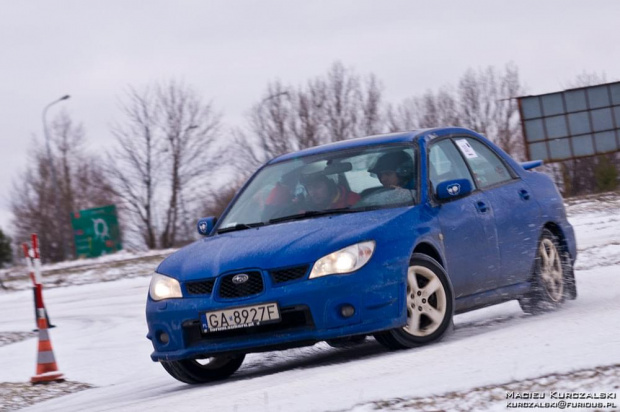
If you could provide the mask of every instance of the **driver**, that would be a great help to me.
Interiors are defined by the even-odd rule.
[[[332,180],[325,175],[320,173],[316,173],[307,176],[303,176],[301,181],[305,188],[308,194],[307,205],[311,210],[320,210],[342,208],[354,205],[360,200],[360,195],[348,189],[342,185],[338,185]]]
[[[413,161],[410,155],[403,151],[385,153],[377,159],[376,163],[367,172],[376,175],[379,180],[384,187],[393,188],[402,188],[411,190],[415,190],[414,169]]]

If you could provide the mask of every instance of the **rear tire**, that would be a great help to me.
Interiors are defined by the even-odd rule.
[[[552,232],[544,228],[541,237],[539,241],[534,265],[531,290],[518,301],[524,313],[536,314],[556,309],[561,306],[569,292],[570,294],[569,274],[572,273],[570,259],[567,253],[565,253],[557,238]]]
[[[166,371],[174,378],[182,382],[190,384],[199,384],[227,378],[239,369],[246,355],[231,355],[229,356],[220,356],[203,359],[193,359],[174,361],[162,361],[160,362]]]
[[[404,349],[424,345],[439,340],[452,327],[453,309],[453,293],[446,272],[438,262],[426,255],[415,253],[412,258],[407,273],[406,301],[407,305],[407,325],[401,328],[397,328],[383,332],[374,335],[376,340],[389,349]]]

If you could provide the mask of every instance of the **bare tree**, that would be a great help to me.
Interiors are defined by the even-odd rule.
[[[128,89],[122,108],[126,122],[117,125],[112,129],[119,145],[110,153],[107,169],[113,179],[115,192],[124,202],[127,208],[136,217],[135,225],[148,248],[171,247],[177,244],[180,228],[187,229],[184,220],[190,204],[197,199],[191,194],[197,187],[200,180],[206,178],[206,172],[216,166],[215,142],[220,126],[219,117],[210,104],[203,103],[199,96],[187,86],[179,82],[172,81],[165,83],[153,84],[140,90],[133,88]],[[167,197],[168,201],[161,201],[162,197]]]
[[[156,248],[157,244],[155,219],[154,214],[154,195],[161,149],[158,145],[156,126],[156,106],[153,92],[150,87],[141,91],[131,88],[126,95],[127,102],[121,106],[127,121],[123,124],[114,126],[112,132],[116,138],[118,145],[108,156],[106,171],[112,180],[114,193],[123,201],[127,209],[137,216],[139,224],[139,230],[146,245],[150,249]]]
[[[562,83],[562,89],[569,89],[585,87],[592,86],[600,84],[607,83],[607,76],[605,72],[598,73],[594,72],[589,72],[584,70],[573,79],[567,82]]]
[[[382,88],[377,78],[373,74],[364,79],[337,61],[324,76],[320,76],[299,87],[287,86],[278,81],[270,83],[260,101],[253,106],[248,115],[248,125],[244,130],[238,129],[233,132],[235,137],[230,153],[234,153],[237,172],[246,176],[261,164],[272,158],[282,154],[326,143],[374,134],[383,131],[384,123],[382,100]]]
[[[339,61],[332,66],[325,79],[318,79],[318,82],[322,83],[325,93],[325,108],[326,112],[327,128],[331,141],[338,141],[356,137],[357,125],[360,114],[357,106],[360,102],[360,82],[358,76],[349,72]]]
[[[498,97],[495,115],[495,142],[503,149],[510,154],[516,157],[524,157],[523,135],[519,119],[518,104],[516,97],[523,95],[525,90],[520,81],[517,67],[513,64],[508,64],[505,68],[504,75],[500,77],[498,92]]]
[[[290,127],[294,125],[293,114],[293,105],[296,99],[296,92],[291,88],[283,85],[278,81],[268,85],[266,93],[262,99],[252,107],[248,115],[248,126],[246,132],[238,129],[234,132],[235,136],[232,148],[229,152],[236,158],[229,162],[236,166],[237,171],[246,176],[261,164],[271,158],[283,153],[294,151],[303,148],[303,140],[295,138],[295,134]],[[312,127],[306,124],[306,128]],[[299,130],[297,134],[303,134]]]
[[[165,137],[166,147],[164,154],[170,173],[169,186],[169,200],[160,241],[162,247],[173,247],[178,239],[178,230],[184,207],[198,180],[204,179],[206,172],[213,168],[215,163],[208,160],[215,158],[210,151],[214,145],[220,126],[219,118],[210,104],[204,104],[194,92],[182,84],[172,82],[159,88],[158,93],[158,99],[161,118],[160,127]]]
[[[85,138],[82,125],[74,125],[72,120],[64,110],[52,123],[52,133],[56,136],[55,141],[55,145],[57,150],[60,166],[59,180],[61,196],[65,204],[65,208],[69,210],[74,210],[73,206],[74,197],[72,179],[72,167],[78,166],[76,160],[82,158],[81,154]]]
[[[222,213],[237,193],[243,184],[245,180],[237,178],[230,181],[225,185],[218,188],[209,188],[204,197],[206,200],[202,208],[201,213],[202,216],[221,216]]]
[[[389,130],[397,131],[444,126],[449,125],[467,127],[481,133],[497,144],[508,153],[518,158],[522,156],[523,147],[518,114],[518,106],[515,98],[523,94],[523,87],[520,82],[517,67],[513,64],[507,64],[502,72],[491,66],[484,69],[475,70],[470,69],[465,72],[458,83],[458,87],[454,89],[450,86],[444,86],[436,92],[429,90],[425,94],[405,99],[400,105],[387,107],[386,116]]]
[[[507,64],[503,73],[492,67],[476,71],[469,69],[460,80],[458,89],[459,101],[459,119],[462,126],[470,128],[479,132],[493,141],[509,154],[518,158],[523,156],[522,140],[518,114],[518,107],[515,98],[523,94],[523,88],[520,83],[517,67],[513,64]]]
[[[43,145],[33,138],[31,146],[29,165],[13,182],[13,188],[10,199],[10,205],[13,216],[12,222],[14,237],[17,242],[25,242],[34,231],[39,234],[42,258],[49,261],[57,261],[63,258],[62,249],[74,250],[71,221],[71,213],[81,209],[101,206],[115,202],[115,198],[109,191],[110,186],[106,177],[101,171],[95,158],[85,150],[86,140],[83,125],[75,124],[67,112],[61,112],[52,122],[50,133],[52,162],[59,174],[58,187],[53,186],[51,176],[51,164]],[[61,199],[58,203],[53,201],[54,193]]]
[[[356,137],[378,134],[385,131],[384,126],[385,122],[383,114],[382,85],[375,75],[371,74],[361,86],[360,101],[361,115],[361,130],[358,129]]]
[[[393,132],[441,126],[455,125],[459,125],[459,116],[457,102],[452,89],[448,87],[442,87],[435,93],[429,90],[423,96],[408,98],[396,107],[389,105],[387,109],[387,118],[389,130]]]
[[[291,100],[291,130],[294,136],[293,140],[297,142],[300,148],[311,147],[327,142],[328,140],[324,127],[326,120],[326,88],[324,84],[318,80],[308,82],[305,90],[300,89],[295,93],[287,94],[294,97]],[[273,155],[284,153],[287,151],[279,151]]]

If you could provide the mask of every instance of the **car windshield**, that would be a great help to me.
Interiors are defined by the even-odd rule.
[[[328,214],[349,213],[375,209],[412,205],[417,201],[418,174],[416,157],[411,145],[394,144],[385,146],[367,147],[325,153],[288,160],[269,165],[260,170],[246,187],[221,221],[217,232],[245,229],[289,220],[304,219]]]

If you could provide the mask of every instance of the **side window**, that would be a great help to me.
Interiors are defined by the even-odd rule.
[[[451,140],[447,139],[438,142],[431,146],[429,153],[429,177],[432,187],[433,193],[435,193],[438,184],[444,181],[456,179],[468,179],[474,188],[475,186],[472,177],[462,157]]]
[[[464,156],[474,175],[478,187],[483,188],[513,179],[510,172],[502,161],[493,151],[480,141],[472,138],[458,138],[454,141]]]

